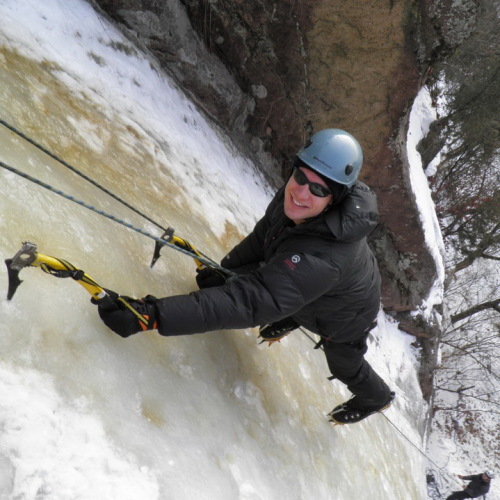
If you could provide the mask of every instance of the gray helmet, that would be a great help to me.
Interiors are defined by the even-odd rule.
[[[325,129],[314,134],[306,145],[298,154],[298,158],[312,169],[323,176],[338,183],[351,187],[358,177],[363,161],[363,156],[361,147],[356,139],[349,133],[340,129]]]
[[[492,479],[496,476],[495,475],[491,470],[487,470],[483,473],[486,475],[491,479]]]

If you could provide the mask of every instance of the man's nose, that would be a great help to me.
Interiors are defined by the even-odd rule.
[[[304,198],[308,196],[309,196],[310,193],[308,184],[301,185],[297,184],[296,191],[297,194]]]

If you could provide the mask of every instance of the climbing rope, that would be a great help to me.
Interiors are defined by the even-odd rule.
[[[0,118],[0,124],[32,145],[36,148],[68,169],[123,205],[160,229],[166,234],[170,228],[166,228],[159,223],[130,204],[123,199],[112,192],[61,158],[10,124]],[[216,263],[212,259],[201,252],[197,251],[202,257],[211,263],[209,267],[216,267]],[[164,240],[159,240],[163,243]]]
[[[72,202],[109,219],[151,239],[188,256],[193,257],[193,253],[177,246],[169,242],[127,222],[113,215],[103,211],[58,189],[15,168],[1,161],[0,162],[1,167],[46,189]],[[212,261],[202,257],[197,257],[198,260],[212,269],[216,269],[236,277],[236,273],[226,269]]]
[[[428,460],[431,463],[439,470],[440,474],[448,476],[452,481],[459,485],[461,485],[455,478],[445,471],[443,471],[441,467],[437,464],[423,451],[406,436],[387,416],[384,412],[382,415],[406,441]]]

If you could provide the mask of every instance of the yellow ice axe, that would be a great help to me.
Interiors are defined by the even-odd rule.
[[[161,249],[165,246],[166,242],[174,245],[190,253],[197,267],[198,272],[208,268],[221,276],[225,279],[231,277],[234,273],[219,266],[215,266],[213,267],[206,261],[207,257],[197,250],[193,245],[183,238],[175,235],[173,227],[168,227],[162,235],[160,240],[157,240],[155,245],[154,254],[150,266],[152,268],[160,256]]]
[[[65,260],[42,254],[37,252],[36,244],[28,242],[24,242],[21,248],[12,259],[5,259],[8,271],[9,285],[8,289],[7,300],[11,300],[22,281],[19,277],[20,271],[26,267],[38,267],[50,275],[61,278],[71,278],[83,286],[92,297],[93,302],[106,309],[116,309],[118,307],[117,300],[127,308],[136,315],[139,320],[147,326],[148,320],[132,307],[128,301],[121,297],[116,293],[102,287],[92,278],[82,270],[77,268],[72,264]]]

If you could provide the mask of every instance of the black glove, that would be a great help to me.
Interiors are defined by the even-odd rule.
[[[200,289],[207,288],[224,285],[228,276],[225,276],[223,272],[217,271],[207,267],[201,270],[196,269],[196,280],[198,285]]]
[[[261,343],[265,341],[269,342],[269,344],[278,341],[278,342],[292,331],[300,326],[296,321],[291,318],[284,318],[284,319],[262,326],[259,330],[259,337],[263,339]]]
[[[156,320],[157,312],[155,303],[157,299],[150,294],[142,299],[136,299],[124,296],[120,296],[114,292],[106,290],[108,295],[102,300],[91,299],[91,302],[98,305],[98,312],[101,319],[112,331],[125,338],[138,332],[159,328]]]

